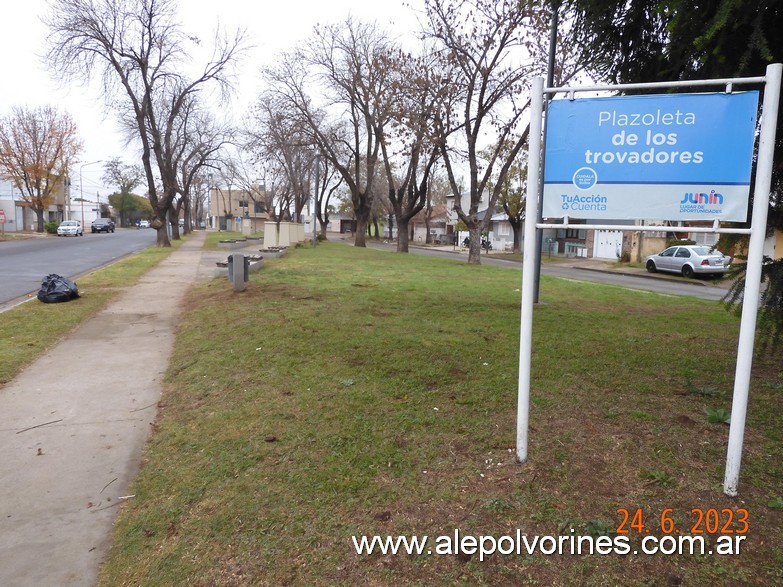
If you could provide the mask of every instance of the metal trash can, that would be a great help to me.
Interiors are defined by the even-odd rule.
[[[244,262],[243,266],[244,270],[243,278],[244,282],[249,282],[249,272],[250,258],[246,256],[243,256]],[[233,282],[233,255],[228,255],[228,277],[229,281]]]

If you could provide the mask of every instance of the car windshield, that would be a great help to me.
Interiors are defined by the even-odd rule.
[[[76,226],[79,224],[75,221],[65,221],[60,225],[63,226]]]

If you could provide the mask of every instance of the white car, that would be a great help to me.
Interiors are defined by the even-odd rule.
[[[703,245],[682,245],[680,246],[672,246],[657,254],[648,256],[645,265],[648,272],[665,271],[681,274],[689,279],[695,275],[722,275],[728,271],[731,263],[731,258],[711,247]]]
[[[147,220],[141,220],[139,223],[139,228],[150,228],[150,222]]]
[[[76,236],[83,236],[84,234],[80,222],[73,220],[66,220],[59,225],[57,229],[57,236],[67,236],[71,235]]]

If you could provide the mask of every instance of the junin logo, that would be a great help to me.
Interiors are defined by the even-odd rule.
[[[710,194],[696,192],[694,193],[685,193],[683,198],[680,204],[723,204],[724,200],[723,195],[715,192],[715,190],[711,190]]]

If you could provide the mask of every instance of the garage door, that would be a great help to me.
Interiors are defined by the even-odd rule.
[[[595,231],[594,242],[593,257],[598,258],[615,260],[619,259],[622,250],[623,234],[621,231]]]

